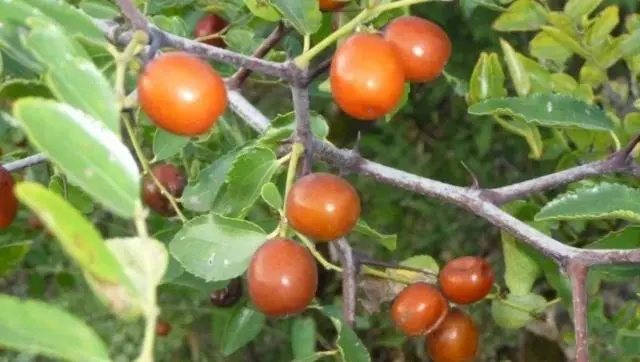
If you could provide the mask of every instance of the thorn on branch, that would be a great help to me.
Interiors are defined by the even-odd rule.
[[[467,171],[470,175],[472,179],[472,184],[470,187],[473,189],[479,189],[480,187],[479,182],[476,175],[475,174],[468,166],[464,161],[460,161],[462,165]]]
[[[626,160],[640,141],[640,134],[637,134],[622,151],[623,156],[624,154],[625,160]]]
[[[32,155],[19,160],[7,163],[2,165],[6,170],[10,172],[14,172],[25,168],[30,167],[43,162],[47,161],[46,156],[42,153],[37,153],[39,154]]]
[[[361,133],[362,132],[358,131],[354,144],[350,151],[350,152],[353,156],[352,157],[356,160],[359,156],[359,151],[361,139]],[[343,177],[347,176],[351,171],[350,170],[353,165],[351,164],[346,164],[344,165],[340,165],[339,168],[339,174],[342,178]]]
[[[282,22],[279,22],[276,27],[270,34],[258,47],[251,56],[258,58],[262,58],[266,56],[270,50],[274,48],[289,31],[291,28],[286,28]],[[244,82],[249,76],[251,74],[251,70],[243,67],[231,76],[228,82],[229,87],[236,89],[241,87]]]
[[[304,85],[307,86],[312,82],[319,76],[329,69],[332,61],[332,57],[329,57],[321,62],[316,66],[305,74],[305,78],[303,82]]]

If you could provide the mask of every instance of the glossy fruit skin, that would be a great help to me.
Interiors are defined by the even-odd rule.
[[[332,60],[329,75],[331,89],[334,101],[343,111],[352,117],[364,121],[372,121],[392,111],[399,103],[402,97],[405,79],[401,60],[392,44],[384,40],[381,36],[374,34],[359,33],[351,36],[340,45],[336,51]]]
[[[439,284],[445,296],[451,301],[458,304],[469,304],[481,300],[491,291],[495,278],[495,274],[492,267],[485,259],[475,256],[463,256],[450,261],[441,269],[439,277]]]
[[[0,164],[0,230],[7,228],[11,225],[15,218],[19,207],[19,203],[13,190],[15,183],[13,178],[10,172],[2,166]]]
[[[198,136],[204,134],[212,128],[225,110],[228,102],[227,95],[223,79],[208,63],[195,56],[182,52],[168,52],[149,62],[138,78],[138,95],[141,108],[155,125],[173,134],[185,136]]]
[[[396,327],[408,336],[421,336],[427,334],[439,326],[446,316],[449,310],[448,303],[440,291],[432,285],[422,282],[418,282],[408,286],[399,293],[394,300],[391,310],[391,315]]]
[[[163,164],[154,165],[151,170],[153,174],[173,197],[177,199],[181,197],[187,182],[185,175],[175,166],[171,164]],[[176,212],[171,205],[169,201],[161,192],[153,180],[150,175],[145,175],[142,180],[142,199],[146,205],[160,215],[168,217],[176,215]]]
[[[286,201],[286,215],[289,225],[301,233],[318,241],[329,241],[337,239],[349,233],[356,224],[361,212],[360,196],[350,183],[341,177],[333,174],[320,172],[306,175],[297,180],[292,186]]]
[[[170,333],[172,328],[170,324],[164,321],[160,320],[158,320],[156,324],[156,335],[158,336],[162,336],[162,337],[166,336]]]
[[[243,294],[242,279],[239,277],[233,279],[223,288],[215,290],[210,293],[210,300],[212,304],[217,307],[223,308],[227,308],[232,306],[236,304],[241,298]]]
[[[438,77],[442,72],[450,57],[452,50],[452,44],[447,34],[436,23],[414,16],[403,16],[395,19],[387,25],[384,31],[384,38],[395,46],[401,59],[406,79],[413,82],[428,82]]]
[[[196,24],[193,30],[193,36],[196,38],[204,37],[209,35],[218,33],[225,28],[229,24],[226,20],[219,16],[215,14],[207,14],[200,19]],[[205,40],[203,42],[210,45],[222,48],[226,48],[226,44],[222,38],[218,37]]]
[[[472,361],[476,358],[479,342],[479,333],[473,320],[466,314],[458,309],[452,309],[440,326],[427,336],[426,349],[434,362],[468,362]]]
[[[318,285],[318,272],[315,260],[311,254],[305,247],[294,241],[282,238],[275,238],[267,241],[255,252],[250,263],[247,274],[248,293],[253,303],[258,310],[270,317],[281,317],[293,315],[301,312],[311,303],[316,293]]]
[[[319,7],[321,11],[335,11],[340,9],[347,5],[349,3],[348,1],[330,0],[319,0]]]

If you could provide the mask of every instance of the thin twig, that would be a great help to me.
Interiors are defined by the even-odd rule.
[[[275,47],[286,34],[290,28],[285,28],[284,23],[279,22],[272,32],[258,47],[251,56],[258,58],[264,58],[272,48]],[[251,70],[245,67],[241,68],[229,78],[228,84],[230,88],[240,88],[251,73]]]
[[[116,0],[117,4],[136,30],[142,30],[148,33],[149,29],[148,23],[145,18],[143,14],[135,7],[131,0]]]
[[[343,312],[345,321],[349,326],[353,327],[355,321],[356,305],[356,266],[353,255],[352,249],[348,242],[344,237],[333,241],[340,253],[341,262],[343,267],[342,274]]]
[[[42,153],[39,153],[34,155],[28,156],[22,159],[7,163],[2,165],[6,170],[10,172],[14,172],[22,169],[36,165],[43,162],[47,161],[47,157]]]

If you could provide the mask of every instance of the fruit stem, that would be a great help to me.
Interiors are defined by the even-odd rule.
[[[292,152],[289,152],[284,156],[280,158],[276,161],[279,166],[283,166],[282,165],[290,160],[292,156]]]
[[[149,39],[147,34],[143,31],[137,30],[133,35],[131,40],[121,54],[114,50],[114,56],[116,68],[115,73],[115,82],[114,87],[119,108],[122,109],[125,104],[126,95],[125,90],[125,75],[129,64],[139,50],[143,48],[139,46],[146,44]]]
[[[488,294],[484,299],[495,300],[521,312],[526,313],[533,317],[534,317],[551,304],[547,303],[541,308],[530,308],[526,306],[515,303],[500,296],[496,294]],[[557,303],[553,299],[553,304]]]
[[[427,2],[433,0],[402,0],[376,6],[372,8],[365,8],[355,17],[318,43],[316,45],[305,51],[294,60],[294,63],[301,69],[306,70],[308,67],[312,59],[340,38],[352,32],[360,24],[369,19],[374,18],[381,13],[387,11],[416,4]],[[439,0],[442,1],[453,1],[451,0]]]
[[[301,155],[304,151],[304,145],[301,143],[294,143],[290,155],[289,167],[288,167],[286,183],[285,190],[285,196],[284,203],[286,206],[287,199],[291,188],[295,180],[296,172],[299,159]],[[286,210],[285,213],[285,217],[281,217],[280,230],[280,237],[286,237],[287,229],[288,228],[286,220]]]
[[[319,253],[315,247],[314,243],[309,239],[300,233],[296,232],[296,234],[309,250],[312,254],[320,263],[325,269],[329,270],[333,270],[337,272],[342,272],[342,268],[328,261],[323,255]]]
[[[400,283],[409,285],[417,281],[416,280],[412,280],[408,278],[405,278],[392,275],[384,271],[378,270],[367,266],[363,266],[362,271],[366,274],[372,275],[382,279],[385,279]]]
[[[148,230],[146,224],[146,213],[144,208],[141,202],[136,203],[136,208],[134,218],[134,222],[139,236],[143,238],[148,238]]]
[[[381,267],[400,270],[404,270],[411,271],[424,274],[430,276],[437,276],[439,273],[429,270],[423,269],[391,263],[388,263],[367,258],[360,258],[358,261],[359,263],[364,264]]]
[[[151,293],[152,296],[148,306],[149,310],[145,314],[145,330],[144,334],[143,343],[140,354],[135,361],[138,362],[153,362],[154,360],[153,355],[155,339],[155,334],[158,313],[158,309],[156,305],[156,300],[155,289]]]
[[[127,117],[123,117],[123,122],[127,131],[137,157],[141,164],[143,168],[145,173],[149,174],[153,181],[161,192],[162,195],[166,197],[176,212],[182,223],[186,223],[187,219],[181,211],[175,199],[166,189],[155,176],[151,170],[148,161],[145,157],[137,140],[132,126],[130,121]]]

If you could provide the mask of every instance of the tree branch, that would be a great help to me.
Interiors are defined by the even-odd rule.
[[[148,33],[149,31],[148,23],[146,19],[142,13],[135,7],[131,0],[116,0],[117,5],[119,6],[125,16],[132,24],[134,29],[138,30],[142,30]]]
[[[307,88],[292,84],[291,89],[295,114],[295,121],[296,126],[294,136],[294,141],[304,145],[304,150],[298,175],[303,176],[311,172],[313,149],[313,142],[312,133],[310,127],[309,93]]]
[[[333,58],[329,57],[321,62],[313,68],[308,71],[305,75],[304,81],[303,85],[308,86],[316,78],[329,69]]]
[[[272,48],[278,44],[287,33],[289,29],[285,27],[283,23],[279,22],[272,32],[260,45],[251,56],[257,58],[264,58]],[[236,73],[231,76],[228,82],[230,88],[240,88],[251,73],[251,70],[247,68],[240,68]]]
[[[340,238],[333,242],[340,253],[341,263],[343,267],[342,274],[343,309],[344,317],[345,322],[350,326],[353,327],[355,321],[356,307],[356,265],[354,261],[353,251],[347,240],[344,238]]]
[[[586,285],[588,274],[588,266],[578,261],[569,261],[567,269],[567,273],[570,278],[572,285],[573,309],[576,344],[576,362],[589,362],[588,338],[587,307],[587,297]]]
[[[39,154],[32,155],[19,160],[7,163],[2,166],[9,172],[14,172],[20,170],[24,168],[30,167],[43,162],[48,161],[45,155],[41,153],[37,153]]]
[[[250,56],[243,55],[229,50],[220,48],[175,35],[164,31],[149,23],[149,30],[152,34],[162,34],[162,47],[168,47],[180,50],[197,55],[203,58],[230,64],[240,67],[247,68],[253,71],[281,78],[287,81],[293,81],[296,73],[292,71],[291,62],[280,63],[268,61]],[[109,41],[115,44],[121,45],[128,44],[131,39],[133,32],[131,31],[119,32],[120,25],[112,21],[100,20],[94,19],[94,23],[102,30]]]

